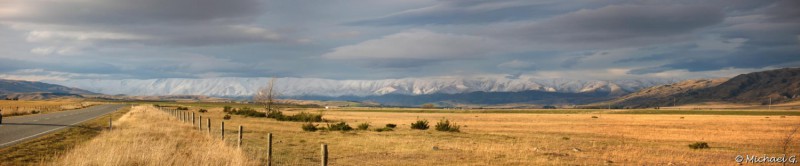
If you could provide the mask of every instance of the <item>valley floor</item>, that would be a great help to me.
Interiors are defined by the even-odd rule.
[[[785,111],[773,115],[736,115],[616,114],[612,111],[588,111],[563,114],[475,113],[394,112],[374,112],[305,108],[301,109],[284,109],[285,114],[304,112],[324,114],[323,118],[332,122],[345,121],[355,128],[360,123],[370,123],[372,129],[391,123],[399,125],[394,131],[377,132],[360,130],[347,132],[331,131],[306,132],[301,129],[302,122],[283,122],[265,118],[256,118],[233,115],[231,120],[225,121],[227,126],[245,126],[244,145],[246,152],[263,157],[266,151],[266,133],[274,133],[274,161],[279,165],[319,165],[320,144],[328,144],[331,165],[407,165],[411,163],[419,165],[598,165],[610,163],[628,165],[722,165],[735,164],[736,155],[800,155],[800,133],[792,133],[800,124],[800,116],[793,116],[794,112]],[[460,133],[441,132],[433,130],[433,126],[443,117],[462,126]],[[205,107],[210,111],[201,115],[205,118],[211,118],[216,127],[224,115],[221,108]],[[431,130],[413,130],[409,127],[412,122],[425,119],[430,122]],[[706,142],[711,147],[707,149],[692,149],[687,146],[696,142]],[[234,135],[237,130],[231,127],[227,135]],[[227,143],[232,144],[237,140],[228,136]],[[793,139],[786,147],[787,137]],[[322,126],[326,123],[315,123]]]

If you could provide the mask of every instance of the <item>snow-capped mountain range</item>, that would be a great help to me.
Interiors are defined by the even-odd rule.
[[[617,80],[609,81],[587,80],[572,80],[556,79],[550,80],[531,78],[510,78],[499,76],[495,77],[488,76],[484,77],[436,77],[370,80],[339,80],[312,78],[277,78],[274,88],[282,96],[288,97],[295,96],[327,96],[331,97],[344,96],[373,96],[389,94],[419,95],[440,93],[453,94],[481,91],[488,92],[514,92],[532,90],[552,92],[576,93],[583,92],[609,92],[613,95],[623,95],[644,88],[676,82],[665,80]],[[224,97],[236,97],[251,96],[260,88],[267,85],[271,78],[246,78],[230,77],[228,78],[200,78],[132,79],[110,80],[78,79],[58,81],[43,81],[50,83],[83,89],[104,94],[120,94],[141,96],[164,95],[202,95]]]

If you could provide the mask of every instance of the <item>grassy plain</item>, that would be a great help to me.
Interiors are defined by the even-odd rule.
[[[344,121],[354,128],[361,123],[370,123],[373,129],[391,123],[399,125],[394,131],[377,132],[360,130],[347,132],[331,131],[306,132],[301,130],[302,122],[284,122],[271,119],[246,117],[235,115],[225,122],[226,126],[227,144],[234,145],[237,125],[244,126],[244,148],[247,153],[257,156],[262,160],[266,149],[266,133],[274,133],[274,162],[279,165],[318,165],[320,144],[329,144],[331,165],[405,165],[412,163],[419,165],[601,165],[605,164],[638,165],[733,165],[735,155],[774,155],[783,154],[784,142],[788,136],[794,139],[786,153],[797,155],[800,151],[800,133],[789,136],[792,130],[800,126],[800,116],[794,111],[738,110],[694,110],[697,112],[680,112],[676,110],[664,114],[646,110],[482,110],[473,112],[464,110],[347,108],[327,110],[316,108],[283,108],[284,114],[293,114],[301,112],[322,113],[330,123]],[[439,120],[444,118],[463,126],[460,133],[441,132],[431,129],[423,131],[409,129],[410,123],[423,119],[430,121],[431,128]],[[224,115],[220,107],[202,107],[209,110],[202,118],[212,118],[213,134],[218,137],[219,125]],[[697,142],[707,142],[711,149],[690,149],[688,145]],[[199,107],[191,107],[190,111],[196,111]],[[322,126],[326,123],[315,123]]]

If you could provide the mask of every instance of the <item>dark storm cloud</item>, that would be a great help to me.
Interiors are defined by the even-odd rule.
[[[632,70],[630,74],[642,74],[655,73],[667,70],[684,69],[693,72],[718,70],[728,68],[760,68],[794,62],[800,62],[800,50],[796,47],[787,47],[783,48],[771,48],[751,50],[742,50],[738,52],[728,54],[709,56],[682,56],[682,58],[662,66]]]
[[[800,8],[800,3],[797,1],[787,0],[778,2],[756,10],[754,16],[741,18],[740,22],[732,22],[730,26],[721,28],[719,32],[725,38],[739,38],[747,40],[733,52],[700,52],[687,49],[678,49],[670,53],[631,59],[631,61],[653,59],[668,61],[662,66],[641,68],[630,71],[631,74],[645,74],[680,69],[695,72],[720,70],[727,68],[749,68],[756,69],[771,66],[778,66],[800,62],[800,21],[797,17],[800,13],[797,9]]]
[[[504,36],[554,45],[573,45],[586,48],[597,47],[601,48],[651,44],[662,42],[670,42],[681,39],[685,39],[685,35],[697,29],[710,26],[721,22],[724,15],[719,7],[676,5],[671,6],[627,5],[613,5],[595,9],[585,9],[551,18],[540,22],[536,22],[525,25],[513,25],[499,33]]]

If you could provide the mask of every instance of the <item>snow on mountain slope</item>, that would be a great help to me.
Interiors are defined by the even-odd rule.
[[[375,80],[337,80],[313,78],[279,78],[276,82],[275,88],[282,96],[328,96],[332,97],[348,95],[361,96],[392,94],[400,94],[413,95],[443,93],[451,94],[480,91],[491,92],[514,92],[530,90],[577,93],[582,92],[609,92],[613,95],[623,95],[643,88],[670,83],[672,81],[656,80],[627,80],[605,81],[565,80],[540,80],[533,78],[525,78],[511,79],[499,76],[497,77],[472,77],[468,78],[454,77],[433,77]],[[51,83],[84,89],[95,92],[106,94],[149,95],[197,95],[220,96],[249,96],[268,83],[271,78],[204,78],[200,79],[169,78],[165,79],[143,79],[103,80],[81,79],[61,81],[44,81]]]

